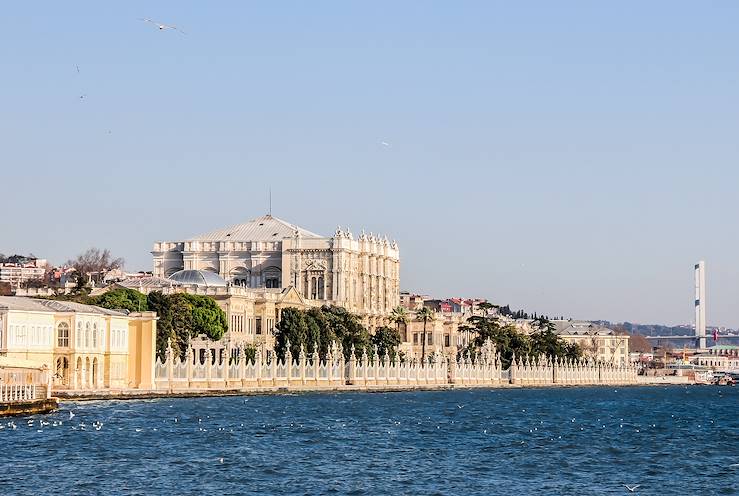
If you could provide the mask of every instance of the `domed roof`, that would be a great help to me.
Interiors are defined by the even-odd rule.
[[[206,287],[226,287],[227,283],[224,279],[214,272],[202,270],[181,270],[171,275],[169,279],[184,285],[194,285]]]

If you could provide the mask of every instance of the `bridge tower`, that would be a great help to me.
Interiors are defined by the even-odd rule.
[[[695,266],[695,329],[696,347],[702,349],[706,349],[706,313],[705,290],[705,261],[699,261]]]

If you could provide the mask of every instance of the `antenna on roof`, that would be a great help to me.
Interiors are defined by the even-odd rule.
[[[271,189],[271,185],[269,188],[269,214],[270,218],[272,214],[272,202]]]

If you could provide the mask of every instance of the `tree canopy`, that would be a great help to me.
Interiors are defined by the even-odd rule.
[[[387,326],[382,326],[377,328],[371,338],[372,345],[377,347],[378,354],[381,356],[389,355],[391,361],[395,360],[396,351],[401,342],[401,337],[398,330]]]
[[[500,353],[503,366],[509,368],[514,354],[518,357],[544,355],[548,357],[568,358],[575,359],[581,356],[581,350],[576,344],[568,343],[555,334],[553,324],[542,317],[534,321],[534,331],[529,335],[519,331],[511,324],[501,324],[500,320],[494,317],[485,317],[475,316],[469,318],[467,324],[460,327],[460,331],[475,333],[475,338],[469,347],[468,351],[475,351],[484,345],[488,338],[496,346],[496,350]]]
[[[147,296],[135,290],[126,288],[119,288],[94,297],[90,297],[87,301],[89,304],[111,309],[121,309],[133,312],[145,311],[148,309]]]
[[[276,326],[275,334],[276,338],[275,352],[279,358],[283,359],[286,353],[288,339],[290,344],[290,352],[296,359],[299,354],[301,343],[306,354],[312,354],[317,343],[319,356],[325,358],[331,343],[335,342],[343,347],[345,359],[349,359],[352,346],[354,347],[356,356],[361,356],[365,350],[369,356],[373,353],[372,341],[369,333],[366,328],[362,325],[358,316],[341,307],[333,306],[324,306],[320,308],[312,308],[306,311],[292,308],[283,309],[281,319]]]
[[[217,304],[215,300],[207,296],[178,293],[166,295],[159,291],[151,292],[147,296],[133,289],[119,288],[94,297],[89,297],[86,293],[75,295],[64,295],[53,298],[71,300],[115,310],[125,310],[133,312],[146,311],[153,311],[157,313],[157,355],[163,356],[169,338],[175,355],[184,356],[189,340],[199,334],[205,334],[209,339],[220,340],[228,329],[227,315]]]

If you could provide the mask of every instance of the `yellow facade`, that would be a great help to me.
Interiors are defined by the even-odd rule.
[[[77,303],[16,297],[0,297],[0,355],[28,360],[40,365],[47,365],[54,375],[53,386],[58,389],[95,390],[110,388],[150,388],[153,384],[153,369],[156,333],[156,315],[152,312],[129,314]]]

